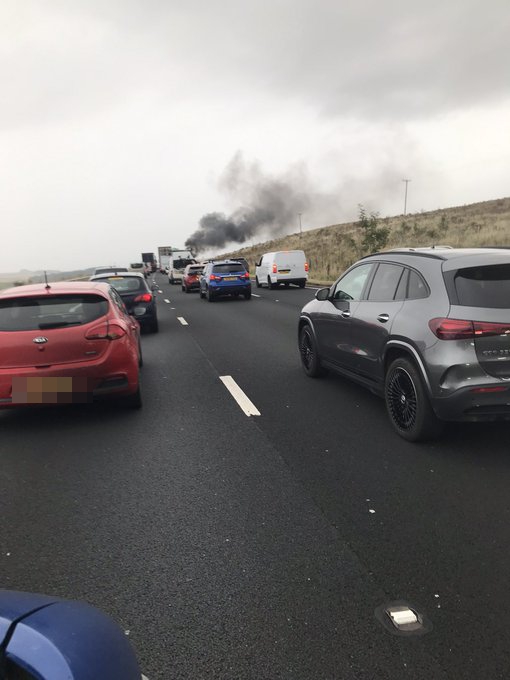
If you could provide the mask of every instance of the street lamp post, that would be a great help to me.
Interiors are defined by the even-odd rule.
[[[407,205],[407,201],[408,183],[412,180],[408,179],[404,179],[401,181],[405,182],[405,190],[404,209],[404,216],[406,215]]]

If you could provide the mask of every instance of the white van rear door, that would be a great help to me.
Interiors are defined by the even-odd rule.
[[[275,259],[277,266],[278,274],[297,275],[304,275],[304,264],[305,262],[303,253],[297,252],[282,252],[276,254]]]

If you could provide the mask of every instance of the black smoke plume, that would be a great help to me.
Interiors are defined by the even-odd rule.
[[[305,213],[310,204],[310,195],[306,173],[302,166],[297,166],[281,177],[273,177],[264,175],[256,163],[247,164],[239,151],[229,163],[219,183],[221,190],[228,195],[230,202],[241,205],[229,216],[219,212],[208,213],[199,220],[199,228],[186,240],[186,246],[198,254],[209,249],[220,248],[229,243],[242,243],[261,233],[267,232],[271,237],[298,230],[298,213]]]

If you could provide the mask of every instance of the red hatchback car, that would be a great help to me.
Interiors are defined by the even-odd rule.
[[[87,402],[100,397],[116,397],[135,409],[141,406],[139,367],[142,363],[139,324],[127,311],[118,293],[109,284],[86,282],[59,282],[45,285],[41,284],[22,286],[1,291],[0,296],[0,408],[33,404],[54,404]]]
[[[189,293],[193,290],[199,290],[200,286],[200,277],[203,272],[204,266],[203,264],[190,264],[186,266],[183,276],[182,283],[181,287],[183,292]]]

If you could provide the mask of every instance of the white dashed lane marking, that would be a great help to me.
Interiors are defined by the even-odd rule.
[[[164,299],[164,302],[168,304],[170,304],[170,300],[168,299]]]
[[[181,324],[185,326],[189,325],[187,321],[182,317],[177,317]]]
[[[252,292],[252,296],[258,298],[262,297],[261,296],[257,294],[253,293]]]
[[[253,416],[259,416],[261,415],[259,411],[231,376],[220,376],[220,379],[236,401],[247,417]]]

